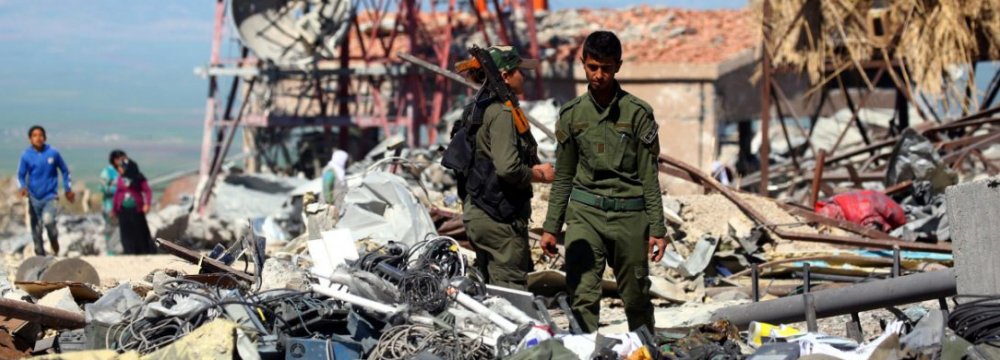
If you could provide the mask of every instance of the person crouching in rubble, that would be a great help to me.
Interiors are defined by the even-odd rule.
[[[112,215],[118,218],[120,237],[124,254],[134,255],[141,254],[152,254],[156,252],[145,216],[149,211],[152,200],[152,192],[144,175],[140,172],[138,164],[130,159],[124,153],[115,162],[119,175],[114,197]]]
[[[506,86],[513,94],[522,95],[525,79],[521,70],[537,67],[537,60],[522,59],[514,48],[509,46],[492,46],[487,50],[504,84],[487,84],[477,95],[475,101],[467,106],[455,130],[465,128],[464,136],[456,137],[454,131],[452,142],[445,156],[456,153],[456,144],[462,143],[459,156],[470,160],[468,174],[459,177],[459,191],[464,203],[463,219],[467,234],[476,252],[477,267],[487,283],[525,291],[527,283],[527,273],[533,269],[528,236],[528,222],[531,212],[532,182],[551,182],[554,177],[554,169],[551,164],[540,164],[537,154],[537,144],[530,131],[519,132],[516,128],[512,109],[504,105],[491,90],[491,86]],[[478,83],[483,83],[487,77],[482,67],[469,70],[467,75]]]
[[[613,269],[625,310],[630,331],[645,326],[653,332],[653,310],[650,298],[649,261],[659,262],[665,250],[665,229],[657,164],[660,150],[657,125],[649,105],[621,88],[615,77],[622,65],[622,50],[620,40],[611,32],[598,31],[589,35],[584,42],[581,59],[589,85],[588,92],[562,105],[557,125],[556,172],[540,245],[549,256],[557,254],[555,234],[561,232],[564,222],[568,224],[565,235],[565,249],[567,284],[574,315],[586,333],[598,331],[602,277],[607,263]]]

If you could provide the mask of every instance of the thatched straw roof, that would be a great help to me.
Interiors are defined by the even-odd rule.
[[[904,73],[892,72],[888,74],[897,84],[912,85],[929,94],[940,94],[947,82],[946,71],[950,66],[973,64],[976,60],[1000,58],[1000,0],[770,0],[771,16],[763,23],[770,27],[771,35],[767,47],[772,55],[775,66],[790,66],[808,75],[814,84],[826,83],[828,74],[859,67],[866,61],[893,61],[904,65]],[[759,20],[763,20],[763,0],[754,0],[754,8]]]

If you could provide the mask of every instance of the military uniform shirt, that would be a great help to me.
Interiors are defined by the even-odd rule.
[[[574,187],[602,197],[643,197],[649,221],[650,236],[663,237],[666,232],[663,220],[662,201],[658,179],[658,158],[660,150],[658,139],[658,129],[650,105],[623,90],[616,85],[616,95],[606,108],[599,106],[589,92],[567,103],[561,108],[556,133],[558,142],[555,180],[552,185],[549,207],[544,227],[545,232],[560,233],[564,222],[570,193]]]

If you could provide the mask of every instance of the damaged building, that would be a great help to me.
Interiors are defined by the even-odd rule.
[[[420,2],[217,0],[211,63],[198,69],[209,83],[200,174],[175,182],[150,218],[160,255],[103,257],[97,217],[62,218],[70,236],[58,257],[30,257],[21,200],[1,198],[12,211],[0,218],[7,262],[0,286],[0,358],[85,359],[841,359],[999,359],[1000,274],[994,261],[1000,200],[998,109],[1000,41],[1000,5],[987,1],[758,0],[739,10],[689,10],[640,5],[622,9],[549,9],[545,1]],[[486,284],[474,265],[454,176],[440,164],[451,126],[478,86],[450,71],[471,45],[510,43],[545,64],[529,76],[524,104],[543,159],[552,162],[559,104],[587,91],[578,56],[585,34],[598,29],[614,30],[623,40],[626,61],[618,78],[626,90],[651,103],[659,125],[661,194],[670,243],[648,273],[656,327],[629,331],[613,271],[604,271],[600,330],[584,334],[568,304],[565,249],[560,243],[555,257],[538,249],[550,187],[535,183],[529,227],[533,266],[525,292]],[[336,148],[351,153],[340,192],[326,202],[318,175]],[[237,54],[220,54],[227,35],[240,41]],[[992,80],[981,89],[971,73],[990,72]]]

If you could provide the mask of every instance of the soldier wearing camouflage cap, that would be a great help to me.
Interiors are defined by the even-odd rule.
[[[473,155],[473,170],[466,181],[460,180],[460,192],[463,198],[464,208],[463,218],[467,234],[477,254],[477,266],[489,284],[522,290],[526,290],[527,274],[533,269],[528,241],[528,221],[531,212],[532,182],[551,182],[554,178],[554,169],[551,164],[541,164],[537,156],[537,144],[530,131],[520,132],[516,129],[512,110],[487,90],[479,93],[473,103],[467,106],[456,128],[476,124],[469,134]],[[523,94],[524,75],[520,70],[535,68],[538,60],[523,59],[512,46],[492,46],[487,50],[497,68],[504,83],[515,95]],[[474,80],[483,81],[485,76],[474,72],[470,75]],[[503,202],[502,206],[494,206],[498,202]]]

